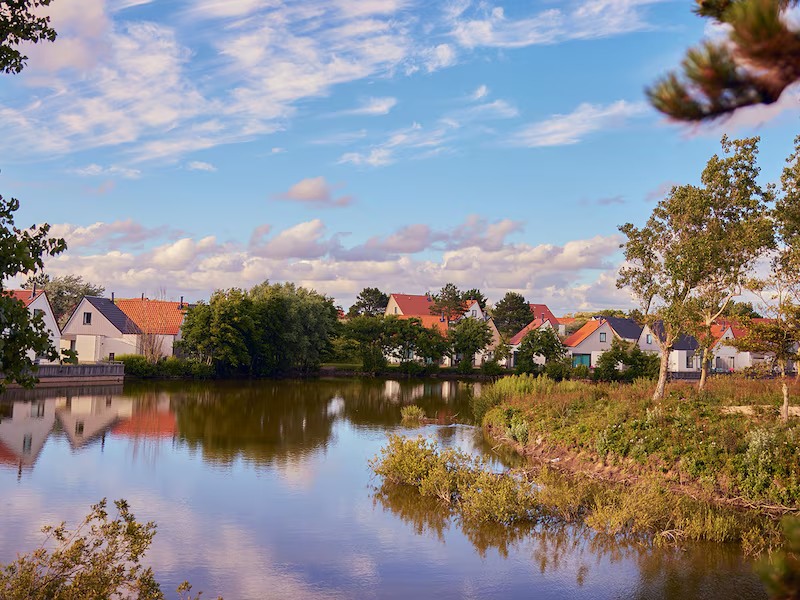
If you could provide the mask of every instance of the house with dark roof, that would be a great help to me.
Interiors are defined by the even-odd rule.
[[[701,366],[701,357],[699,351],[699,342],[694,337],[687,335],[681,335],[675,343],[669,357],[668,368],[671,373],[699,373]],[[660,322],[655,322],[652,328],[646,324],[642,329],[637,344],[642,351],[661,355],[658,339],[663,339],[663,329]]]
[[[35,316],[40,314],[48,331],[51,343],[55,349],[59,350],[61,335],[60,330],[52,308],[45,292],[40,290],[23,290],[6,290],[5,294],[14,298],[23,303],[30,313]],[[50,362],[40,357],[37,357],[33,351],[29,351],[29,356],[32,361],[48,364]]]
[[[127,315],[110,299],[93,296],[86,296],[78,304],[61,332],[61,348],[77,351],[79,363],[90,363],[105,360],[113,360],[117,356],[128,354],[138,354],[141,330],[131,318]]]

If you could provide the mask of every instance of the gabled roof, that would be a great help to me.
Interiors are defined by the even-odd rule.
[[[568,325],[576,321],[576,318],[572,317],[559,317],[561,318],[557,318],[557,323],[563,325]]]
[[[84,298],[118,329],[122,334],[138,334],[142,333],[139,328],[132,319],[127,316],[124,312],[109,299],[95,296],[85,296]]]
[[[6,295],[14,298],[21,301],[27,307],[36,299],[43,295],[45,291],[40,290],[35,293],[31,290],[7,290],[3,293]]]
[[[582,342],[598,329],[605,323],[605,319],[591,319],[578,330],[565,339],[563,343],[564,347],[574,347],[578,345]]]
[[[559,321],[545,304],[539,304],[529,303],[530,310],[535,318],[539,318],[544,321],[548,320],[554,324],[558,324]]]
[[[526,335],[531,331],[539,328],[544,322],[540,318],[536,318],[527,325],[521,330],[512,337],[509,341],[509,345],[514,346],[520,344]]]
[[[442,334],[446,334],[448,330],[448,323],[439,316],[437,315],[396,315],[397,318],[406,320],[412,318],[420,320],[423,327],[434,329],[438,329]]]
[[[406,316],[425,316],[430,315],[430,305],[433,301],[431,296],[427,295],[390,294],[394,298],[402,314]]]
[[[147,333],[167,335],[178,335],[183,321],[185,304],[177,302],[136,298],[134,299],[118,299],[115,304],[142,332]]]
[[[694,350],[698,349],[700,345],[697,339],[690,335],[681,334],[672,346],[673,350]],[[663,321],[655,321],[650,329],[660,340],[664,340]],[[712,335],[713,333],[713,326],[712,327]]]
[[[642,327],[633,320],[628,318],[614,317],[605,317],[604,319],[608,322],[616,334],[621,338],[628,340],[638,340],[642,331]]]

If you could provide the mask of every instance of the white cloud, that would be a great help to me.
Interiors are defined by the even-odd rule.
[[[489,94],[489,88],[485,85],[480,85],[471,95],[471,100],[480,100],[484,98]]]
[[[580,142],[584,137],[594,132],[623,124],[629,119],[647,112],[644,103],[632,103],[621,100],[608,105],[596,105],[585,103],[578,106],[572,113],[555,115],[545,120],[528,125],[512,136],[511,141],[514,145],[529,147],[536,147],[570,145]]]
[[[207,162],[199,161],[191,161],[186,166],[188,170],[200,171],[211,172],[216,172],[217,168],[212,164]]]
[[[320,206],[342,207],[351,204],[353,200],[352,196],[341,196],[336,198],[334,193],[335,188],[329,184],[323,176],[312,178],[308,178],[304,179],[290,187],[288,191],[275,196],[276,199],[292,201]]]
[[[397,99],[393,97],[373,97],[362,103],[359,107],[334,113],[334,115],[361,115],[378,116],[388,114],[397,103]]]
[[[92,177],[103,176],[110,177],[117,176],[129,179],[135,179],[141,177],[141,170],[118,166],[103,167],[93,162],[85,167],[74,169],[71,172],[77,175],[85,177]]]
[[[445,145],[450,139],[451,130],[458,125],[453,122],[441,122],[435,127],[429,129],[420,124],[415,122],[411,126],[391,132],[385,140],[374,145],[367,151],[361,152],[349,152],[342,155],[339,159],[339,164],[348,163],[360,166],[368,166],[377,167],[389,165],[398,160],[398,154],[408,158],[420,158],[427,153],[443,150]]]
[[[422,52],[422,61],[424,66],[429,73],[434,71],[454,65],[458,59],[454,48],[449,44],[444,43],[427,49]]]
[[[131,219],[114,221],[110,223],[98,222],[86,226],[82,226],[66,223],[52,225],[50,232],[54,237],[64,237],[70,249],[93,246],[108,247],[117,247],[125,245],[137,244],[169,235],[171,235],[171,231],[165,226],[153,228],[146,227]]]

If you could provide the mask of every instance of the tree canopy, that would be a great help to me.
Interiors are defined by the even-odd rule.
[[[784,9],[797,5],[798,0],[696,0],[695,13],[726,27],[723,31],[726,39],[718,41],[707,40],[700,46],[688,50],[681,66],[681,73],[669,72],[646,91],[654,107],[671,118],[683,121],[700,121],[725,116],[742,107],[777,102],[786,88],[800,79],[800,35],[783,16]]]
[[[540,356],[546,363],[563,359],[567,352],[554,329],[550,328],[544,328],[540,327],[527,333],[523,339],[517,352],[516,366],[519,373],[537,373],[540,368],[535,359]]]
[[[459,321],[449,330],[448,335],[455,354],[461,356],[458,366],[460,370],[465,371],[471,370],[475,354],[489,346],[492,341],[491,329],[485,321],[472,318],[464,318]]]
[[[379,289],[375,287],[365,287],[358,295],[355,302],[350,308],[348,312],[348,317],[353,317],[361,315],[374,317],[375,316],[383,315],[388,304],[389,300],[389,295],[384,293]]]
[[[443,316],[448,323],[455,320],[464,314],[466,310],[466,302],[462,293],[454,283],[447,283],[438,293],[432,295],[432,301],[429,308],[431,314]]]
[[[522,295],[516,292],[508,291],[501,300],[497,302],[492,311],[492,316],[500,334],[508,338],[520,331],[534,319],[528,302]]]
[[[0,4],[0,70],[6,73],[18,73],[24,68],[27,58],[18,48],[24,43],[37,43],[41,41],[55,41],[57,33],[50,25],[50,16],[41,16],[36,9],[50,5],[51,0],[6,0]]]

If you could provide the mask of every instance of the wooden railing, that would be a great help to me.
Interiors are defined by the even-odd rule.
[[[120,362],[102,362],[104,363],[69,365],[71,364],[59,365],[39,365],[36,375],[38,378],[81,377],[120,377],[124,376],[124,364]]]

